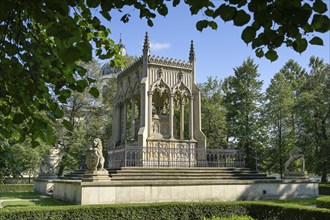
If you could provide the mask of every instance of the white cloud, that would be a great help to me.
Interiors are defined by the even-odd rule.
[[[150,45],[151,50],[158,51],[170,48],[171,45],[168,43],[163,43],[151,42]]]

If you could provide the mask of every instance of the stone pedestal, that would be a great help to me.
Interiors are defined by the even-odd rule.
[[[82,181],[87,182],[104,182],[111,181],[111,179],[107,170],[102,170],[94,171],[88,170],[84,173]]]
[[[290,172],[285,172],[284,177],[282,178],[287,179],[309,179],[309,177],[307,173],[308,172],[302,171],[288,171]]]
[[[58,179],[57,175],[54,173],[41,173],[43,174],[39,174],[38,179],[45,180],[49,180]]]

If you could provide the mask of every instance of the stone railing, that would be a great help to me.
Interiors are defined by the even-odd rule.
[[[132,167],[137,167],[135,166],[144,167],[239,167],[243,168],[245,165],[244,153],[239,150],[204,149],[190,147],[187,144],[187,147],[175,148],[157,146],[159,147],[147,147],[128,145],[108,150],[109,164],[109,168]]]

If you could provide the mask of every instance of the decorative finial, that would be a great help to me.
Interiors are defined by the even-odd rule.
[[[193,40],[191,40],[190,51],[189,56],[189,60],[190,62],[194,62],[195,60],[195,54]]]
[[[120,33],[120,37],[119,44],[122,44],[122,33]]]
[[[145,39],[144,39],[143,54],[145,55],[149,55],[150,53],[150,44],[148,34],[148,32],[146,32]]]

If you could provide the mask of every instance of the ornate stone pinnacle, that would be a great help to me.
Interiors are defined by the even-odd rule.
[[[189,60],[190,62],[194,62],[195,60],[195,56],[194,47],[193,40],[191,40],[190,51],[189,56]]]
[[[149,55],[150,53],[150,44],[148,34],[148,32],[146,32],[145,39],[144,39],[143,54],[145,55]]]

